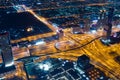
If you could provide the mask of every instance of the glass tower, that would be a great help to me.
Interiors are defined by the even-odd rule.
[[[4,67],[8,67],[13,66],[14,62],[13,58],[12,51],[10,43],[10,38],[9,33],[5,32],[7,33],[4,33],[0,34],[0,53],[2,57],[3,65]]]

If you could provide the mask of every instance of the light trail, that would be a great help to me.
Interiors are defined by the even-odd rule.
[[[84,46],[74,49],[68,50],[63,52],[59,52],[59,55],[56,55],[56,52],[55,54],[51,53],[51,55],[49,52],[48,56],[49,55],[52,57],[60,58],[59,57],[71,60],[76,60],[79,55],[80,57],[80,54],[85,54],[89,56],[90,56],[91,59],[97,62],[101,63],[101,66],[97,64],[94,64],[99,66],[103,69],[101,70],[105,70],[105,73],[109,73],[107,74],[111,73],[110,77],[111,75],[115,76],[114,80],[116,77],[116,75],[119,79],[118,80],[120,79],[120,76],[118,76],[119,74],[117,73],[120,73],[120,69],[119,67],[120,65],[113,60],[113,59],[109,54],[109,52],[114,51],[118,52],[119,55],[120,53],[120,47],[119,49],[120,44],[115,44],[115,46],[112,46],[108,47],[102,44],[99,40],[94,40],[96,41],[93,41],[88,44],[87,44]],[[55,31],[55,27],[54,29],[52,25],[48,23],[46,19],[40,16],[39,16],[31,10],[26,10],[29,12],[34,15],[37,19],[47,25],[51,30]],[[84,40],[87,42],[88,42],[88,40]],[[71,53],[71,54],[68,53],[72,52]],[[73,52],[73,56],[72,54]],[[79,53],[80,52],[82,53]],[[46,54],[45,55],[46,57]]]
[[[56,32],[56,28],[52,25],[49,23],[48,23],[47,19],[41,16],[39,16],[34,12],[31,10],[26,10],[33,15],[35,16],[33,17],[36,17],[39,21],[43,23],[47,26],[53,31]]]

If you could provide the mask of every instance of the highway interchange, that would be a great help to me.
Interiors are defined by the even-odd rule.
[[[119,80],[120,78],[120,64],[117,63],[114,59],[115,56],[111,55],[110,56],[110,52],[116,52],[118,56],[119,54],[120,56],[120,47],[119,49],[120,43],[108,46],[102,44],[99,39],[100,39],[103,34],[103,30],[98,30],[95,34],[87,32],[83,34],[72,34],[69,28],[68,29],[64,29],[64,33],[65,35],[58,40],[56,40],[49,42],[44,45],[33,45],[29,47],[27,47],[19,48],[13,51],[14,57],[15,60],[19,59],[20,58],[30,56],[30,54],[32,55],[36,55],[44,58],[41,59],[46,59],[46,56],[48,56],[52,58],[60,58],[74,61],[78,60],[76,59],[83,54],[88,55],[90,57],[91,61],[91,63],[102,70],[109,76],[115,80]],[[54,34],[55,34],[55,32],[51,32],[49,33],[43,34],[32,36],[31,36],[17,40],[14,40],[10,42],[14,43],[25,40],[30,40],[28,41],[36,40],[40,38],[50,36]],[[53,27],[50,23],[48,23],[46,19],[38,15],[31,10],[27,10],[27,11],[34,15],[37,19],[45,24],[51,29],[54,31],[56,30]],[[15,61],[16,65],[17,64],[19,64],[17,68],[17,72],[16,75],[25,76],[25,73],[21,72],[23,71],[22,68],[23,67],[22,63]],[[120,30],[119,28],[115,28],[114,27],[113,32],[116,32]],[[72,45],[65,43],[69,41],[72,42],[73,42]],[[56,44],[59,44],[59,46],[56,46]],[[30,50],[32,49],[33,49],[31,53]],[[43,46],[45,47],[40,47]]]

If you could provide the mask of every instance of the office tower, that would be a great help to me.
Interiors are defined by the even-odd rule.
[[[112,29],[112,22],[114,9],[113,8],[109,8],[108,17],[108,28],[106,37],[108,40],[111,35]]]
[[[2,57],[3,65],[4,67],[8,67],[13,66],[14,62],[13,58],[12,51],[10,43],[10,37],[8,32],[0,34],[0,48]]]

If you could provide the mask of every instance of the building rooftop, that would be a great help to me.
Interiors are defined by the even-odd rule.
[[[59,58],[60,59],[51,58],[49,58],[41,62],[37,63],[31,63],[25,66],[26,68],[26,70],[29,76],[35,76],[37,77],[33,80],[91,80],[93,78],[103,80],[106,78],[104,77],[108,78],[104,75],[105,76],[102,76],[103,74],[104,73],[100,70],[94,67],[91,68],[84,71],[84,74],[80,74],[80,72],[76,69],[75,64],[76,66],[76,62],[74,62],[67,60],[63,60]],[[103,79],[101,78],[99,77],[103,77]],[[77,68],[79,68],[78,66]]]

